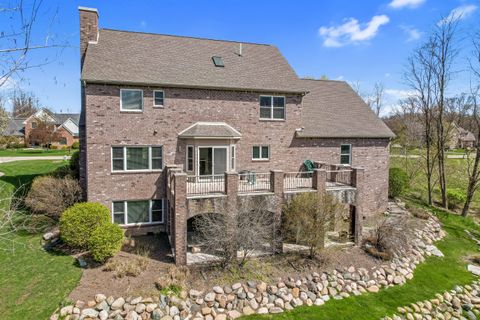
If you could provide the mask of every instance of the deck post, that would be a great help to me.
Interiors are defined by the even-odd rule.
[[[274,253],[283,253],[283,240],[281,236],[281,229],[282,212],[284,197],[284,172],[279,170],[271,170],[270,178],[271,192],[274,193],[274,209],[275,207],[274,217],[273,230],[274,234],[273,245],[273,249]]]
[[[323,196],[326,192],[326,169],[314,169],[312,179],[312,186],[319,194],[319,196]]]
[[[233,171],[229,171],[224,173],[224,178],[225,188],[224,186],[226,197],[226,204],[224,210],[227,211],[223,213],[231,218],[236,219],[236,214],[238,214],[238,191],[239,177],[238,173]],[[234,244],[229,250],[232,257],[237,257],[237,252],[239,248]],[[229,223],[227,228],[234,228],[235,224]],[[233,234],[237,230],[229,230],[228,232]]]
[[[362,241],[362,229],[363,219],[364,201],[365,203],[363,190],[364,188],[364,168],[353,168],[351,174],[352,174],[351,178],[352,186],[356,188],[355,205],[355,224],[354,237],[354,241],[356,245],[360,245]]]
[[[174,229],[172,233],[173,243],[173,247],[175,255],[175,264],[178,266],[183,266],[187,264],[187,219],[188,213],[186,193],[187,185],[187,174],[182,172],[174,172],[174,179],[173,212],[174,210],[172,224]]]

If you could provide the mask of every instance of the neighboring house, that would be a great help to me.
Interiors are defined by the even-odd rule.
[[[71,147],[73,143],[79,141],[79,122],[80,114],[61,113],[53,113],[45,109],[41,109],[31,116],[23,120],[22,125],[23,123],[24,136],[27,146],[38,146],[43,143],[34,130],[39,126],[48,124],[48,131],[55,133],[55,140],[50,144],[60,148],[65,147]]]
[[[454,123],[453,122],[450,137],[447,143],[449,149],[455,149],[459,148],[464,149],[469,149],[474,147],[476,140],[475,135],[471,132],[461,127]]]
[[[23,144],[25,142],[24,137],[24,128],[23,121],[26,119],[21,119],[9,118],[8,121],[6,129],[1,133],[1,136],[10,138],[10,142],[14,142],[19,144]]]
[[[388,190],[389,145],[394,135],[345,81],[301,80],[276,47],[270,45],[102,29],[98,29],[98,13],[96,9],[80,7],[80,27],[82,110],[80,122],[81,156],[81,180],[88,201],[100,202],[111,208],[113,221],[137,233],[165,231],[169,234],[177,265],[187,263],[187,223],[197,215],[236,205],[246,194],[273,198],[271,212],[279,220],[284,201],[298,192],[330,192],[343,202],[350,215],[351,234],[358,243],[361,237],[361,220],[386,210]],[[312,160],[315,170],[307,170],[304,160]]]

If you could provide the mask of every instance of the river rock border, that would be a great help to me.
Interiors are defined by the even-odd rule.
[[[433,299],[413,303],[407,306],[399,307],[396,314],[390,317],[383,318],[383,320],[401,320],[406,319],[410,320],[421,319],[465,319],[476,320],[478,315],[480,315],[480,282],[474,281],[471,285],[457,286],[452,290],[446,291],[442,294],[436,294]]]
[[[108,297],[103,294],[95,295],[94,300],[86,302],[78,301],[73,305],[63,307],[52,316],[50,320],[105,320],[109,319],[120,320],[171,320],[194,319],[217,320],[236,319],[243,315],[281,313],[299,306],[322,305],[331,299],[340,299],[369,292],[377,292],[382,288],[403,284],[409,279],[413,279],[413,271],[419,263],[423,262],[426,256],[434,255],[444,256],[432,243],[443,238],[445,234],[437,218],[432,216],[425,223],[423,228],[415,231],[415,236],[406,250],[400,256],[396,256],[391,262],[370,270],[353,266],[328,273],[312,273],[300,278],[287,278],[270,285],[263,282],[249,281],[221,287],[216,285],[210,292],[203,292],[191,289],[184,299],[162,295],[153,298],[135,297]]]

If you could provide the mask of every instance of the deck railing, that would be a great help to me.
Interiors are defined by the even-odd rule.
[[[313,172],[286,172],[284,175],[284,189],[287,190],[310,189],[313,188]]]
[[[328,183],[340,186],[351,186],[352,184],[352,170],[350,169],[340,169],[336,170],[327,170],[326,172],[327,178],[326,176],[327,183]]]
[[[243,173],[239,174],[238,187],[238,192],[241,193],[270,192],[271,190],[271,173],[260,173],[250,172],[248,173]]]
[[[217,194],[225,192],[225,178],[224,173],[220,175],[210,175],[206,176],[198,175],[193,175],[187,176],[187,195],[189,196],[200,195]]]

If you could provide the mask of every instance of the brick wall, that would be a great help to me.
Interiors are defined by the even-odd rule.
[[[86,181],[89,201],[98,201],[110,206],[112,200],[127,200],[165,197],[164,173],[111,173],[111,145],[156,145],[160,144],[164,146],[164,164],[174,164],[185,165],[186,142],[177,138],[178,133],[197,121],[224,121],[242,133],[242,138],[236,142],[236,171],[245,169],[266,172],[272,169],[287,171],[299,171],[305,159],[335,163],[339,163],[340,144],[351,143],[353,147],[353,166],[365,166],[365,179],[366,215],[385,209],[388,184],[388,139],[295,139],[295,129],[301,127],[300,118],[302,107],[300,95],[286,95],[286,121],[259,121],[259,93],[192,89],[143,87],[144,93],[144,111],[140,113],[120,112],[120,87],[111,85],[87,84],[85,88],[85,112],[84,117],[86,125]],[[252,161],[252,145],[270,145],[270,161]],[[165,93],[164,108],[153,108],[152,94],[154,89],[162,89]]]

